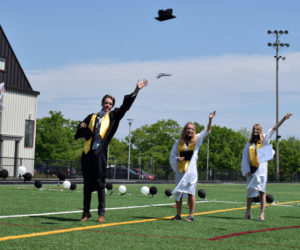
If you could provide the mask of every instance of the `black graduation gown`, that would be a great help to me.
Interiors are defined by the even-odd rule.
[[[86,155],[83,151],[81,159],[81,164],[82,172],[84,180],[84,185],[89,188],[91,192],[105,187],[105,172],[107,164],[107,152],[109,143],[117,130],[120,121],[128,110],[129,110],[136,97],[132,94],[124,96],[123,104],[118,108],[116,108],[109,113],[110,121],[109,127],[103,139],[102,143],[99,148],[95,152],[91,149]],[[94,139],[94,134],[88,127],[89,123],[93,114],[90,114],[85,118],[83,122],[87,124],[87,128],[80,128],[79,125],[77,131],[75,135],[75,139],[82,138],[89,139],[92,134]],[[92,139],[91,148],[93,144],[93,140]],[[95,129],[92,130],[95,131]]]

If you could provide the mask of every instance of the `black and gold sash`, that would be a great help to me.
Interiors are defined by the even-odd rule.
[[[257,143],[256,145],[252,143],[251,143],[249,147],[249,157],[250,163],[251,173],[254,173],[257,169],[259,166],[257,153],[257,149],[262,147],[263,146],[262,142],[261,144]]]
[[[192,155],[195,148],[195,144],[189,144],[187,150],[186,149],[185,144],[178,143],[178,156],[180,157],[184,155],[186,160],[179,162],[178,163],[178,170],[182,175],[182,173],[187,171],[190,161]],[[189,154],[182,154],[186,152],[191,153]],[[190,155],[190,157],[186,157],[186,155]]]
[[[99,133],[100,137],[103,139],[109,127],[110,123],[109,113],[106,113],[102,118],[100,126]],[[99,114],[100,113],[95,113],[97,114],[93,114],[89,123],[89,127],[91,131],[94,131],[94,129],[96,118]],[[87,154],[89,152],[91,145],[91,144],[93,137],[91,137],[85,142],[84,149],[85,154]]]

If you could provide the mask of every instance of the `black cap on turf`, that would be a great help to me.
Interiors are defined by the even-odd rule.
[[[62,181],[65,180],[65,173],[61,172],[58,172],[57,175],[58,179]]]
[[[274,197],[270,194],[267,194],[266,196],[266,200],[268,203],[272,203],[274,201]]]
[[[41,188],[42,186],[42,182],[39,180],[35,180],[34,185],[36,188]]]
[[[2,177],[4,179],[8,177],[8,171],[6,169],[2,169],[1,171],[0,169],[0,179]]]
[[[30,181],[32,178],[32,174],[28,172],[23,175],[24,179],[24,181]]]
[[[71,190],[75,190],[77,186],[77,184],[73,182],[71,182],[70,189]]]
[[[113,184],[111,183],[106,183],[106,189],[108,190],[112,190],[113,188]]]
[[[199,197],[204,199],[206,196],[206,191],[203,189],[199,189],[198,191],[198,195]]]
[[[169,197],[172,195],[172,191],[170,189],[166,189],[165,191],[165,195]]]
[[[151,195],[155,195],[158,191],[156,187],[155,186],[151,186],[153,187],[150,187],[149,191]]]
[[[158,13],[159,16],[154,19],[157,19],[159,21],[163,21],[175,18],[177,17],[172,15],[173,9],[169,8],[170,9],[163,10],[159,10]]]

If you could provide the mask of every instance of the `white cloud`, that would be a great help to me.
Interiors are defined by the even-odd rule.
[[[42,93],[39,97],[38,116],[43,117],[48,115],[49,110],[61,111],[65,117],[74,120],[81,120],[88,114],[99,110],[101,97],[108,92],[117,98],[116,106],[120,105],[124,95],[134,90],[137,79],[145,78],[149,80],[149,86],[141,91],[131,109],[124,119],[131,117],[135,119],[132,128],[133,129],[145,124],[150,124],[162,119],[175,119],[182,125],[187,121],[195,121],[206,125],[209,112],[215,108],[218,113],[213,123],[235,129],[243,127],[251,128],[253,123],[260,122],[266,130],[275,124],[275,59],[269,56],[251,55],[222,55],[224,56],[179,59],[175,60],[132,62],[106,62],[80,65],[71,65],[61,68],[27,72],[28,77],[34,89]],[[280,60],[279,81],[280,118],[287,112],[293,113],[293,117],[279,129],[283,136],[295,136],[299,138],[300,113],[299,109],[300,101],[300,87],[299,83],[300,75],[300,53],[290,53],[284,62]],[[119,138],[124,138],[128,133],[128,124],[123,120],[116,135]],[[162,72],[173,74],[169,77],[155,78],[156,74]]]

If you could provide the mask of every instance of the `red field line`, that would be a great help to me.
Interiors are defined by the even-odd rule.
[[[221,240],[224,239],[232,237],[237,236],[248,234],[264,232],[272,231],[281,230],[289,229],[300,228],[300,226],[290,226],[288,227],[283,227],[273,228],[269,228],[257,230],[248,231],[238,232],[230,234],[219,236],[208,239],[208,240],[213,241]]]

